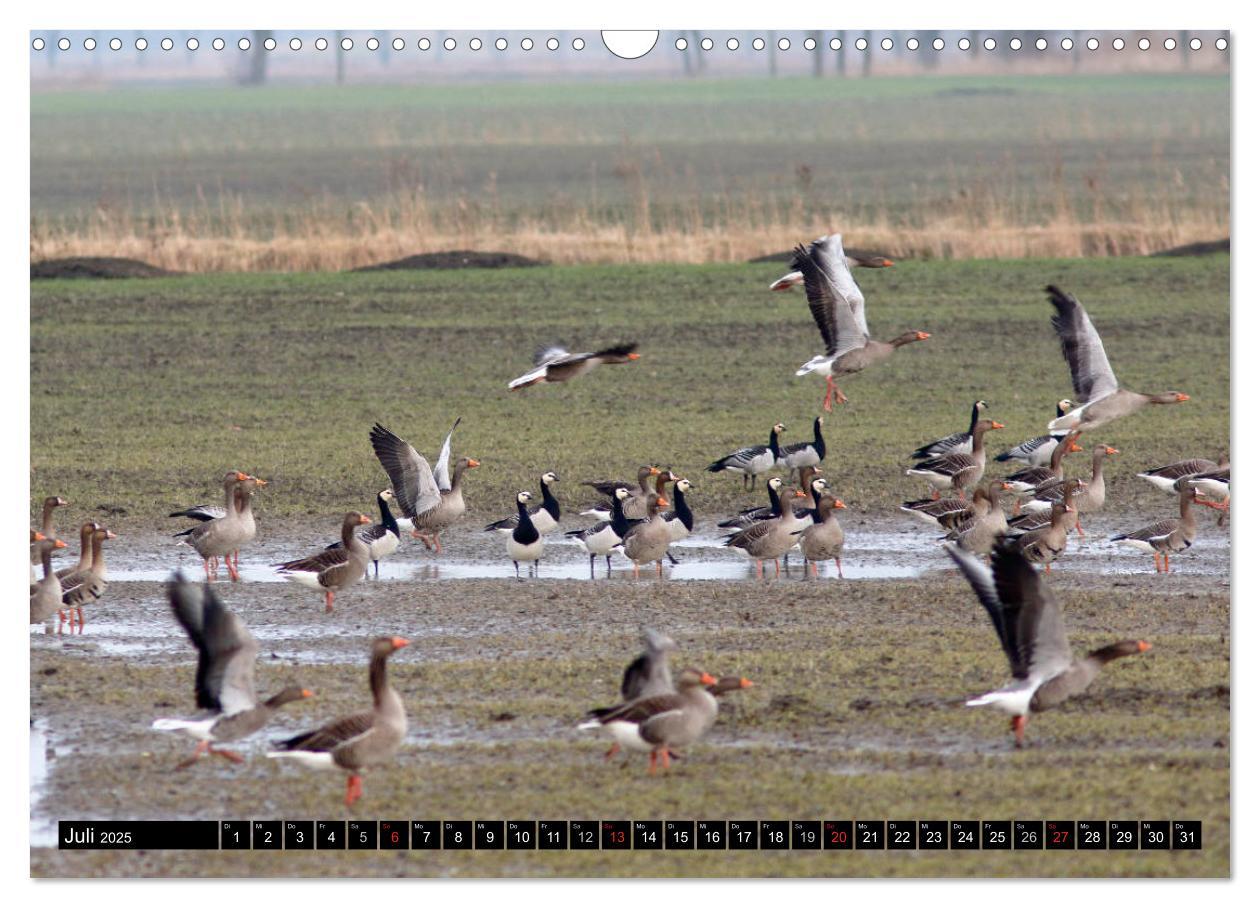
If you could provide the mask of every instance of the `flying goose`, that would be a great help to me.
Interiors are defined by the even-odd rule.
[[[517,390],[540,383],[551,383],[567,381],[585,374],[601,364],[621,364],[639,359],[641,355],[637,351],[637,342],[614,346],[597,352],[572,354],[562,347],[553,345],[541,348],[535,353],[534,364],[535,368],[508,383],[509,390]]]
[[[743,447],[709,464],[706,471],[715,473],[726,471],[736,472],[742,474],[745,488],[750,488],[755,478],[773,469],[780,458],[779,435],[786,430],[782,423],[777,423],[771,428],[768,444]]]
[[[1076,399],[1085,402],[1075,409],[1049,423],[1050,430],[1076,429],[1082,432],[1095,430],[1114,420],[1131,414],[1148,404],[1173,404],[1189,400],[1189,396],[1179,391],[1169,391],[1153,395],[1140,393],[1121,388],[1111,368],[1101,340],[1088,315],[1075,297],[1050,284],[1046,289],[1050,302],[1056,310],[1052,323],[1059,337],[1063,355],[1070,369]]]
[[[966,431],[952,434],[922,445],[910,455],[912,460],[922,460],[955,453],[970,454],[972,450],[972,437],[982,412],[989,407],[985,400],[978,400],[973,403],[969,427]]]
[[[1068,430],[1056,430],[1047,434],[1029,439],[1001,453],[994,459],[998,462],[1006,462],[1012,460],[1020,461],[1032,467],[1047,466],[1058,442]],[[1056,404],[1056,418],[1064,415],[1074,407],[1072,400],[1064,399]]]
[[[798,245],[793,262],[794,269],[801,271],[809,306],[826,347],[826,354],[816,356],[797,370],[797,377],[812,373],[827,375],[827,384],[822,408],[829,413],[833,402],[846,399],[836,386],[835,377],[855,374],[889,357],[901,346],[930,338],[930,333],[910,330],[887,342],[871,340],[864,312],[864,299],[845,262],[840,233],[814,241],[808,249]]]
[[[465,457],[457,461],[453,480],[449,471],[452,435],[463,417],[456,419],[445,439],[436,465],[430,468],[426,459],[411,445],[379,423],[374,425],[369,436],[375,453],[391,482],[395,498],[405,518],[397,520],[401,529],[408,529],[429,548],[441,553],[440,532],[462,516],[466,508],[462,493],[462,480],[465,470],[481,466],[476,459]]]
[[[883,255],[859,250],[847,250],[845,256],[845,263],[851,269],[855,267],[874,268],[893,267],[894,262]],[[801,271],[793,270],[785,274],[770,285],[770,290],[778,292],[785,291],[804,283],[804,277]]]
[[[381,516],[381,522],[356,530],[356,536],[368,547],[368,555],[374,566],[374,576],[379,578],[379,560],[396,552],[400,544],[401,531],[399,525],[390,508],[389,501],[396,498],[391,488],[378,492],[377,501]],[[328,545],[327,550],[343,549],[343,543],[339,540]]]
[[[1115,535],[1111,539],[1153,554],[1157,573],[1170,573],[1170,555],[1180,553],[1191,546],[1197,534],[1196,520],[1192,506],[1198,493],[1192,485],[1184,484],[1179,493],[1179,517],[1162,520],[1131,532]],[[1161,554],[1163,559],[1161,568]]]
[[[549,533],[558,526],[561,510],[559,502],[553,494],[551,486],[559,480],[555,471],[548,471],[540,477],[539,484],[542,495],[542,501],[540,505],[530,509],[530,517],[536,529],[542,534]],[[489,532],[496,531],[508,535],[518,526],[518,516],[514,515],[486,525],[484,531]]]
[[[325,549],[315,555],[275,565],[275,569],[286,579],[325,593],[326,612],[332,613],[335,592],[346,589],[363,578],[370,555],[368,546],[357,534],[358,527],[372,524],[370,519],[361,513],[347,512],[344,517],[341,529],[341,547],[334,549]]]
[[[1093,651],[1082,658],[1073,658],[1060,606],[1048,586],[1010,543],[994,550],[991,566],[947,543],[946,551],[963,573],[991,619],[1010,666],[1012,681],[1006,686],[967,701],[967,706],[988,706],[1010,715],[1017,748],[1022,746],[1028,714],[1044,711],[1086,691],[1105,665],[1115,659],[1148,651],[1151,644],[1140,640],[1121,641]]]
[[[308,768],[339,769],[347,773],[345,804],[350,807],[362,794],[362,774],[364,770],[391,761],[404,739],[407,728],[407,720],[402,699],[387,680],[387,661],[391,655],[410,643],[404,637],[377,637],[372,646],[369,677],[373,700],[373,711],[359,713],[335,720],[317,729],[276,743],[277,750],[268,753],[267,758],[290,759]]]
[[[543,547],[543,538],[534,523],[527,504],[533,497],[528,491],[519,491],[516,497],[518,511],[516,524],[506,539],[506,551],[514,566],[517,579],[520,579],[519,561],[533,562],[533,568],[536,576]]]
[[[933,497],[938,496],[941,491],[952,488],[960,499],[968,489],[975,486],[983,476],[986,465],[986,452],[983,438],[988,431],[1004,429],[1004,424],[990,419],[984,419],[977,422],[972,434],[973,441],[971,453],[956,453],[928,459],[906,470],[906,475],[919,476],[927,480],[933,491]]]
[[[288,687],[261,703],[255,689],[254,668],[260,646],[238,616],[227,610],[209,583],[197,586],[177,572],[167,584],[167,594],[175,617],[198,652],[195,686],[195,705],[210,712],[195,719],[159,718],[150,726],[156,730],[184,732],[198,741],[194,754],[175,767],[184,770],[208,753],[239,763],[245,762],[240,754],[214,745],[241,740],[262,729],[283,705],[313,696],[312,692],[298,685]]]
[[[67,547],[60,539],[44,537],[42,533],[32,532],[37,538],[35,542],[43,569],[43,577],[30,585],[29,624],[43,624],[62,608],[62,590],[60,580],[52,567],[52,555],[55,550]]]

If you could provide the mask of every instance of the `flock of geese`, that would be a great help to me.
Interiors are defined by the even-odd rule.
[[[1071,375],[1076,400],[1059,400],[1046,432],[997,454],[995,462],[1023,466],[1009,475],[986,479],[988,434],[1006,427],[988,415],[989,403],[975,400],[967,429],[918,447],[905,474],[927,483],[931,496],[907,502],[900,509],[943,534],[947,549],[992,619],[1011,666],[1012,682],[972,701],[1010,714],[1018,746],[1028,717],[1084,690],[1107,661],[1149,649],[1145,641],[1122,641],[1074,660],[1057,603],[1040,574],[1065,553],[1072,528],[1082,535],[1081,515],[1101,512],[1105,502],[1104,464],[1119,451],[1102,442],[1082,447],[1083,436],[1151,405],[1175,404],[1190,399],[1178,390],[1146,395],[1120,387],[1091,319],[1076,298],[1050,285],[1052,321]],[[153,727],[186,732],[200,742],[188,765],[206,753],[241,759],[216,745],[241,739],[263,728],[278,708],[311,695],[298,685],[259,702],[252,679],[257,643],[209,585],[223,564],[231,580],[240,580],[239,554],[257,535],[251,501],[267,480],[232,469],[222,477],[223,505],[186,507],[170,514],[195,522],[178,536],[202,557],[207,584],[198,586],[178,576],[168,587],[173,613],[199,652],[194,699],[209,714],[197,719],[159,719]],[[397,551],[405,533],[441,556],[441,534],[465,516],[463,481],[480,462],[466,455],[450,463],[455,420],[433,466],[412,445],[379,423],[369,431],[371,446],[390,483],[377,494],[379,521],[354,511],[342,516],[339,539],[313,554],[273,566],[281,576],[322,593],[329,612],[336,597]],[[748,508],[717,524],[729,532],[723,543],[752,559],[759,579],[770,560],[777,576],[794,548],[816,576],[819,562],[833,561],[841,577],[845,534],[837,514],[846,507],[820,472],[828,450],[819,414],[810,440],[783,445],[784,424],[771,426],[767,443],[744,446],[708,464],[709,473],[738,473],[748,489],[777,469],[788,473],[763,480],[768,505]],[[790,272],[770,286],[775,292],[802,286],[825,348],[796,371],[825,377],[823,413],[848,400],[838,384],[931,335],[910,329],[885,342],[871,337],[853,267],[889,267],[882,256],[847,256],[838,233],[796,248]],[[719,679],[691,666],[674,679],[668,670],[669,637],[647,630],[644,654],[625,671],[621,704],[592,711],[582,726],[604,728],[618,748],[648,752],[650,772],[703,735],[717,717],[716,697],[752,683],[733,675]],[[653,561],[660,577],[671,547],[694,531],[690,479],[646,463],[633,479],[584,482],[602,498],[582,511],[597,522],[564,534],[588,552],[592,577],[601,555],[610,573],[615,552],[631,561],[635,577]],[[279,743],[267,756],[347,772],[347,804],[360,795],[362,770],[391,760],[406,732],[405,708],[386,678],[386,661],[409,641],[382,636],[372,643],[369,676],[374,708]],[[54,512],[68,502],[53,496],[44,502],[42,527],[31,531],[31,564],[43,564],[42,579],[32,573],[30,623],[59,620],[83,631],[82,607],[100,598],[107,587],[103,543],[117,535],[92,520],[81,525],[79,564],[54,571],[51,558],[66,545],[55,533]],[[1219,459],[1189,458],[1137,474],[1179,499],[1178,515],[1111,538],[1153,555],[1156,572],[1170,572],[1170,558],[1195,540],[1194,503],[1229,510],[1229,460]],[[530,489],[515,493],[515,512],[484,527],[501,538],[516,572],[538,573],[546,536],[562,527],[557,473],[548,470],[539,476],[537,503]],[[509,383],[509,390],[572,380],[602,365],[631,363],[639,357],[636,344],[577,354],[555,346],[538,351],[533,369]],[[1086,450],[1092,459],[1089,478],[1067,477],[1063,460]],[[1009,516],[1002,499],[1014,500]]]

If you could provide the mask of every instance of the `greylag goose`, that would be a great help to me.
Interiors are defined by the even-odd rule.
[[[627,749],[650,754],[649,773],[654,773],[659,758],[663,769],[668,769],[671,751],[695,743],[717,719],[718,703],[706,686],[717,684],[717,680],[707,673],[695,668],[687,668],[678,676],[676,692],[642,696],[613,708],[580,724],[579,728],[604,728],[618,745]]]
[[[348,512],[344,516],[341,531],[341,547],[334,549],[325,549],[315,555],[275,565],[276,570],[286,579],[317,590],[323,590],[325,595],[326,612],[332,613],[335,592],[347,589],[365,576],[367,563],[370,557],[368,545],[357,536],[358,527],[371,525],[370,518],[360,513]]]
[[[56,539],[57,535],[54,528],[53,513],[57,507],[67,506],[69,502],[58,496],[45,497],[42,508],[40,534],[47,540]],[[42,560],[43,547],[36,542],[31,542],[30,565],[39,565]]]
[[[987,432],[1005,428],[1004,424],[990,419],[978,420],[973,433],[972,451],[966,454],[956,453],[926,460],[906,470],[906,475],[919,476],[927,480],[933,491],[933,497],[939,496],[941,491],[952,488],[958,497],[962,498],[967,490],[975,486],[983,476],[986,465],[986,451],[984,445],[984,437]]]
[[[345,804],[350,807],[362,794],[362,775],[364,770],[387,763],[392,759],[405,738],[407,721],[402,699],[387,680],[387,661],[391,655],[410,643],[406,638],[381,636],[372,645],[369,678],[373,699],[373,711],[355,714],[333,721],[317,729],[277,743],[278,750],[267,753],[268,758],[291,759],[308,768],[339,769],[347,773]]]
[[[817,504],[813,523],[800,533],[799,544],[805,560],[810,567],[814,576],[818,576],[818,561],[834,560],[839,576],[843,577],[841,560],[845,538],[845,534],[836,517],[836,511],[846,507],[844,502],[829,495],[823,495]]]
[[[780,516],[774,519],[760,521],[741,531],[727,536],[724,545],[741,550],[756,563],[756,575],[759,580],[763,577],[763,560],[773,560],[776,568],[776,577],[780,576],[779,558],[787,554],[797,543],[798,524],[790,499],[797,494],[794,490],[781,489],[779,495]]]
[[[679,542],[691,534],[694,524],[694,516],[684,495],[694,487],[686,477],[681,477],[674,480],[673,499],[673,508],[663,513],[663,518],[670,530],[671,542]]]
[[[992,480],[987,489],[982,486],[975,488],[972,512],[968,518],[942,521],[948,525],[952,524],[946,538],[955,542],[966,551],[979,555],[987,555],[1000,536],[1006,535],[1008,528],[1006,517],[1000,500],[1001,492],[1007,488],[1007,484],[1001,480]]]
[[[1014,517],[1007,521],[1007,530],[1005,535],[1013,537],[1049,526],[1051,522],[1051,511],[1055,502],[1059,502],[1076,507],[1077,492],[1085,486],[1079,479],[1071,479],[1055,485],[1052,489],[1055,496],[1054,501],[1050,502],[1050,509],[1042,511],[1029,511]]]
[[[581,484],[592,488],[605,497],[606,501],[585,510],[582,514],[608,519],[611,512],[611,499],[617,489],[625,488],[630,494],[623,502],[623,512],[628,520],[638,520],[647,516],[648,501],[662,495],[664,483],[669,480],[658,467],[651,465],[642,465],[637,472],[637,485],[618,480],[588,481]],[[650,487],[649,480],[653,476],[658,477],[655,491]]]
[[[745,489],[750,488],[755,478],[773,469],[780,458],[779,435],[786,429],[782,423],[776,423],[770,430],[769,444],[765,445],[755,445],[741,448],[709,464],[706,471],[715,473],[726,471],[742,473]]]
[[[250,475],[247,480],[236,485],[232,501],[232,510],[240,517],[242,544],[252,541],[256,534],[256,525],[252,510],[252,498],[257,487],[267,485],[266,481]],[[227,508],[208,504],[200,504],[185,509],[169,513],[167,517],[182,517],[202,522],[225,518],[230,512]],[[227,556],[239,573],[239,548]],[[212,572],[217,572],[218,564],[218,556],[210,556],[210,567]],[[176,538],[191,535],[191,529],[175,534]]]
[[[636,342],[614,346],[597,352],[572,354],[562,347],[550,346],[539,349],[534,358],[534,369],[508,383],[509,390],[517,390],[540,383],[551,383],[567,381],[578,377],[603,364],[622,364],[640,359]]]
[[[1061,481],[1064,477],[1062,460],[1067,454],[1084,451],[1076,442],[1079,437],[1079,432],[1073,431],[1064,435],[1055,446],[1048,467],[1027,467],[1007,476],[1005,480],[1016,494],[1022,497],[1028,497],[1040,488]],[[1017,499],[1015,511],[1019,513],[1020,503]]]
[[[911,455],[911,460],[923,460],[956,453],[969,454],[972,450],[972,437],[982,412],[989,407],[985,400],[978,400],[973,403],[969,427],[966,431],[955,433],[925,444],[916,449]]]
[[[68,612],[70,629],[73,634],[76,616],[78,620],[79,632],[83,631],[83,605],[97,601],[103,596],[107,586],[106,564],[102,546],[104,541],[118,537],[113,532],[99,526],[93,531],[91,544],[92,558],[88,569],[84,571],[77,571],[60,578],[64,611],[59,614],[59,632]]]
[[[1187,485],[1199,492],[1194,502],[1222,511],[1218,521],[1218,526],[1223,526],[1229,511],[1230,499],[1230,466],[1226,465],[1215,469],[1177,480],[1179,485]]]
[[[615,706],[591,709],[586,715],[587,719],[598,718],[618,709],[624,704],[642,697],[674,694],[675,688],[668,662],[670,652],[678,648],[672,638],[646,627],[642,635],[644,651],[625,668],[620,689],[623,702]],[[620,750],[620,744],[615,740],[604,756],[608,760]]]
[[[1015,543],[1020,554],[1031,564],[1043,565],[1046,572],[1050,571],[1051,564],[1059,558],[1066,548],[1069,527],[1075,513],[1075,506],[1065,500],[1052,504],[1050,524],[1029,531],[1016,538]]]
[[[1162,520],[1131,532],[1115,535],[1111,539],[1153,554],[1157,573],[1170,573],[1170,556],[1183,551],[1191,546],[1197,534],[1196,520],[1192,506],[1198,493],[1193,486],[1186,483],[1179,492],[1179,517]],[[1163,559],[1161,568],[1161,554]]]
[[[396,498],[391,488],[378,492],[377,501],[381,516],[381,522],[356,530],[356,536],[368,547],[368,554],[374,566],[374,576],[379,578],[379,560],[396,552],[400,544],[401,531],[399,525],[390,508],[389,501]],[[334,550],[343,548],[343,543],[339,540],[328,545],[327,549]]]
[[[833,402],[846,399],[836,386],[836,377],[855,374],[889,357],[900,347],[930,338],[925,331],[908,331],[888,342],[871,340],[864,312],[864,299],[845,262],[840,233],[813,242],[809,248],[798,246],[793,261],[793,269],[801,271],[809,306],[826,347],[826,354],[816,356],[796,370],[797,377],[811,373],[827,375],[827,384],[822,408],[829,413]]]
[[[553,494],[551,486],[559,480],[555,472],[549,471],[541,475],[539,484],[542,497],[541,504],[530,509],[530,516],[536,530],[543,535],[558,527],[561,510],[559,502]],[[487,532],[495,531],[509,535],[518,525],[518,516],[514,515],[489,524],[483,529]]]
[[[517,579],[520,579],[519,561],[533,562],[533,568],[536,576],[544,545],[541,533],[536,528],[527,504],[533,497],[528,491],[519,491],[516,497],[518,512],[516,525],[506,539],[506,551],[514,566]]]
[[[947,543],[946,551],[959,567],[991,619],[1010,666],[1012,681],[1008,685],[967,701],[968,706],[989,706],[1010,716],[1016,747],[1022,747],[1029,712],[1042,712],[1086,691],[1105,665],[1115,659],[1148,651],[1151,645],[1141,640],[1121,641],[1093,651],[1082,658],[1073,658],[1059,602],[1036,572],[1009,543],[994,551],[991,566]]]
[[[950,528],[955,521],[970,517],[973,512],[973,505],[960,498],[948,497],[938,497],[906,501],[900,506],[900,510],[935,528]]]
[[[237,470],[228,470],[224,477],[223,482],[225,501],[221,516],[206,520],[188,530],[178,533],[176,537],[187,537],[186,543],[194,548],[203,559],[206,578],[210,579],[217,570],[218,559],[223,557],[231,579],[236,582],[240,579],[238,571],[228,556],[246,542],[250,529],[242,519],[236,504],[237,487],[251,479],[248,475]],[[200,506],[192,510],[203,510],[205,506]],[[174,512],[175,517],[182,512]]]
[[[715,698],[723,696],[727,693],[756,686],[750,679],[736,675],[727,675],[717,679],[716,683],[708,686],[708,690]]]
[[[777,464],[791,472],[798,472],[809,467],[817,467],[826,458],[826,444],[822,434],[823,416],[817,416],[813,425],[813,440],[808,442],[800,442],[781,447]]]
[[[628,489],[622,488],[615,491],[613,498],[612,512],[609,520],[603,520],[591,527],[567,532],[566,536],[575,539],[585,547],[590,556],[591,576],[594,577],[595,558],[599,555],[605,556],[608,572],[611,573],[611,554],[622,541],[630,526],[622,510],[622,503],[630,494]]]
[[[845,263],[851,269],[856,267],[873,268],[893,267],[894,262],[881,254],[858,250],[847,250],[845,256]],[[785,274],[770,285],[770,290],[778,292],[785,291],[804,283],[804,277],[801,271],[793,270]]]
[[[80,539],[79,560],[75,566],[58,569],[55,573],[59,579],[64,579],[75,573],[87,571],[91,567],[92,557],[92,539],[94,531],[101,526],[94,521],[87,521],[80,527]]]
[[[1055,430],[1055,431],[1029,439],[1001,453],[994,460],[998,462],[1019,461],[1033,467],[1048,466],[1053,452],[1062,436],[1067,434],[1067,430]],[[1064,399],[1056,404],[1056,418],[1064,415],[1074,407],[1072,400]]]
[[[457,462],[452,480],[449,470],[452,436],[463,417],[456,420],[445,439],[436,465],[430,469],[427,461],[414,447],[380,424],[375,424],[369,435],[374,452],[389,478],[403,518],[398,520],[400,529],[410,530],[413,537],[441,553],[440,532],[462,516],[466,508],[462,493],[462,478],[466,470],[480,466],[479,460],[465,457]]]
[[[245,761],[240,754],[214,745],[242,740],[265,727],[283,705],[313,696],[311,691],[298,685],[285,688],[274,696],[260,703],[255,689],[254,669],[259,647],[254,637],[238,616],[228,611],[209,584],[195,585],[178,573],[167,583],[167,594],[175,617],[198,652],[195,686],[195,706],[210,712],[195,719],[159,718],[152,723],[152,729],[183,732],[199,741],[193,755],[175,767],[184,770],[209,753],[240,763]]]
[[[1179,391],[1169,391],[1153,395],[1140,393],[1121,388],[1111,368],[1101,340],[1087,313],[1075,297],[1052,285],[1045,288],[1056,311],[1052,323],[1059,337],[1063,355],[1070,369],[1076,399],[1085,403],[1049,423],[1048,429],[1089,431],[1098,429],[1116,419],[1130,415],[1148,404],[1173,404],[1190,400],[1189,396]]]
[[[647,520],[629,527],[621,545],[622,552],[634,563],[634,578],[638,579],[640,566],[655,561],[657,565],[657,577],[663,576],[663,562],[672,539],[670,529],[663,516],[663,510],[668,507],[668,500],[658,496],[647,501]]]
[[[761,521],[775,519],[780,516],[780,493],[785,487],[782,479],[778,477],[771,477],[766,484],[770,505],[745,509],[735,516],[717,524],[718,528],[740,530],[748,528]],[[814,493],[814,485],[819,484],[819,492],[827,485],[826,480],[819,477],[811,478],[815,471],[808,467],[802,477],[802,489],[792,492],[793,499],[809,497],[806,490]],[[792,512],[798,520],[794,529],[803,529],[811,519],[810,507],[794,507]],[[812,503],[816,506],[816,500]]]
[[[1215,462],[1204,458],[1196,458],[1179,461],[1159,467],[1139,472],[1138,476],[1147,480],[1163,491],[1176,494],[1178,490],[1175,484],[1181,479],[1230,467],[1228,451]]]
[[[52,555],[55,550],[67,547],[60,539],[44,537],[42,533],[35,532],[38,539],[34,542],[38,549],[43,570],[43,577],[30,585],[30,604],[29,608],[30,624],[42,624],[60,611],[62,604],[62,589],[60,580],[52,567]]]
[[[1103,466],[1106,457],[1119,454],[1118,450],[1105,444],[1096,444],[1092,450],[1091,478],[1079,488],[1074,499],[1075,511],[1075,529],[1080,536],[1085,536],[1080,520],[1082,514],[1100,512],[1105,504],[1106,493]],[[1024,504],[1024,508],[1032,513],[1048,512],[1055,501],[1063,500],[1066,481],[1039,486],[1034,498]]]

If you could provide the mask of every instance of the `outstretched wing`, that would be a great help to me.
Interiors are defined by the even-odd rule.
[[[459,417],[452,426],[445,439],[436,464],[433,469],[433,476],[438,488],[442,491],[449,491],[451,487],[451,480],[449,464],[450,460],[451,444],[453,433],[463,418]]]
[[[370,438],[375,453],[390,479],[395,496],[405,516],[415,518],[436,506],[441,500],[439,489],[429,464],[412,446],[378,423],[371,429]]]
[[[569,356],[567,349],[557,344],[551,344],[539,347],[535,352],[533,362],[535,367],[540,367],[565,358]]]
[[[1074,296],[1065,293],[1051,284],[1045,289],[1057,313],[1052,317],[1052,324],[1059,336],[1063,355],[1070,369],[1076,398],[1085,404],[1112,393],[1119,388],[1101,340],[1088,315]]]
[[[808,249],[798,245],[791,266],[802,273],[810,309],[830,356],[836,356],[863,346],[869,337],[864,312],[864,299],[846,264],[839,233],[814,241]]]
[[[197,705],[202,708],[220,710],[226,714],[232,714],[255,706],[254,665],[259,646],[255,639],[238,617],[227,610],[211,586],[192,584],[177,573],[167,585],[168,596],[175,618],[183,627],[199,653],[195,684]]]

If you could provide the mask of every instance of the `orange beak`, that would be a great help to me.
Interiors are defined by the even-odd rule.
[[[1190,400],[1190,396],[1179,391],[1176,395],[1176,400],[1179,402],[1184,402]]]
[[[793,498],[805,498],[806,494],[803,490],[797,489],[794,493]]]
[[[746,678],[740,678],[740,687],[745,689],[754,686],[754,683],[750,680]],[[887,264],[891,265],[891,262]]]
[[[33,537],[35,541],[45,541],[46,537],[40,532],[36,531]]]
[[[885,258],[880,262],[880,267],[894,267],[894,261]]]
[[[932,336],[929,332],[918,331],[916,334],[917,339],[921,341],[928,339]]]
[[[1011,483],[1003,481],[1001,487],[1004,490],[1010,490],[1014,487]]]
[[[237,470],[236,475],[237,481],[245,481],[250,478],[248,475],[241,472]]]
[[[1139,652],[1145,652],[1151,649],[1151,644],[1145,641],[1138,641],[1138,648]]]
[[[66,548],[67,546],[65,542],[57,538],[54,542],[54,548],[60,549],[62,548]]]
[[[1118,450],[1108,446],[1105,450],[1106,455],[1116,455],[1120,453]]]
[[[713,676],[706,672],[702,672],[700,680],[702,684],[707,685],[717,684],[717,680]]]
[[[308,689],[302,689],[302,698],[309,698],[314,696],[314,692]]]
[[[112,532],[107,530],[105,538],[108,539],[114,539],[118,538],[118,535]]]
[[[469,468],[476,468],[481,465],[480,461],[473,458],[468,458],[467,460]]]
[[[660,469],[652,465],[649,469],[649,474],[654,476],[660,474]]]
[[[358,523],[361,525],[366,525],[371,523],[370,518],[360,513]]]
[[[627,355],[627,359],[632,361],[640,358],[640,354],[636,352]]]
[[[410,641],[404,638],[396,636],[391,639],[391,643],[395,650],[400,649],[409,645]]]
[[[1074,440],[1069,444],[1068,453],[1081,452],[1085,449],[1076,444]]]
[[[845,509],[847,507],[843,501],[839,500],[835,500],[833,505],[833,509]]]
[[[993,429],[1004,429],[1005,425],[1001,422],[993,421],[992,423]]]
[[[265,486],[268,484],[267,481],[259,477],[250,477],[255,481],[258,486]]]
[[[658,497],[657,502],[658,507],[667,507],[669,503],[666,499],[662,497]]]

